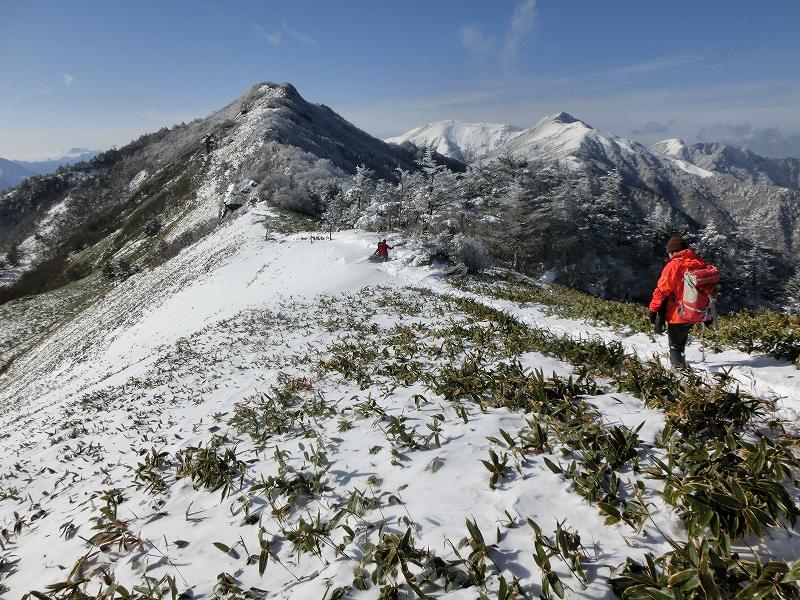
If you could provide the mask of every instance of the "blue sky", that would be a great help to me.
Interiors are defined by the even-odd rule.
[[[0,0],[0,157],[36,158],[75,146],[99,148],[123,144],[139,134],[209,113],[233,99],[256,81],[290,81],[306,99],[327,104],[360,127],[382,138],[427,122],[447,118],[530,126],[545,114],[565,110],[596,127],[648,143],[669,137],[748,144],[755,150],[777,156],[800,155],[800,7],[797,0],[733,1],[566,0],[310,1],[255,2],[149,1],[125,2]]]

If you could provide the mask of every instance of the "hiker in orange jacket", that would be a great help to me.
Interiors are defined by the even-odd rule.
[[[706,267],[707,263],[690,248],[685,240],[677,236],[673,236],[668,243],[666,249],[670,259],[663,269],[653,294],[649,307],[651,323],[655,324],[657,333],[661,333],[657,324],[660,318],[667,322],[670,364],[674,367],[686,366],[685,349],[690,331],[693,323],[682,317],[678,309],[680,300],[683,294],[683,276],[686,271]]]

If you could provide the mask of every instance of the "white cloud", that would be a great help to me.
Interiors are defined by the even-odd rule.
[[[536,0],[522,0],[515,8],[510,23],[509,30],[506,36],[503,47],[503,55],[508,64],[513,63],[516,59],[522,42],[527,35],[533,30],[535,23],[535,18]]]
[[[34,90],[34,94],[38,96],[51,94],[52,90],[49,86],[42,86]]]
[[[317,41],[313,37],[308,34],[291,28],[288,24],[286,20],[283,20],[282,25],[282,30],[291,37],[303,44],[317,46]]]
[[[62,73],[63,83],[68,86],[72,84],[74,80],[74,76],[70,74],[64,73],[63,75]]]
[[[466,24],[461,27],[460,32],[460,40],[463,46],[472,52],[478,55],[485,55],[491,50],[492,44],[492,40],[481,31],[476,25],[470,24]]]
[[[258,24],[252,24],[251,26],[254,33],[271,45],[276,47],[282,44],[287,37],[299,42],[304,45],[317,46],[317,41],[311,36],[304,32],[296,30],[290,27],[285,19],[279,28],[270,31]]]
[[[252,29],[258,37],[260,37],[266,41],[273,46],[279,46],[282,42],[282,36],[280,30],[268,31],[261,26],[257,24],[253,24]]]
[[[625,75],[629,74],[634,75],[643,74],[647,74],[652,72],[680,67],[687,65],[700,63],[704,61],[704,57],[696,56],[677,56],[675,57],[661,58],[649,61],[624,66],[612,69],[606,72],[613,75]]]

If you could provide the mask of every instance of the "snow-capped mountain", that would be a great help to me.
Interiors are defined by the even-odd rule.
[[[468,162],[489,162],[505,155],[521,161],[558,162],[570,169],[588,169],[596,172],[617,169],[628,179],[642,184],[663,179],[663,171],[676,167],[686,173],[702,177],[708,176],[709,172],[694,168],[687,162],[680,163],[664,159],[659,154],[650,151],[640,143],[598,130],[585,122],[565,112],[558,112],[542,118],[532,127],[525,129],[504,125],[489,126],[448,121],[429,124],[388,140],[394,142],[410,142],[422,147],[432,147],[439,152],[455,158],[463,157]],[[490,132],[506,132],[506,135],[489,136]],[[459,139],[467,145],[466,149],[459,146]],[[485,138],[491,143],[475,143]],[[487,134],[482,139],[475,132]],[[451,128],[450,123],[457,123],[459,127]]]
[[[453,157],[471,157],[473,163],[489,163],[504,155],[525,162],[548,163],[564,169],[597,173],[618,170],[628,185],[642,193],[641,205],[644,211],[652,196],[664,198],[678,211],[701,224],[710,220],[753,231],[757,229],[759,242],[783,252],[800,255],[800,162],[796,159],[772,159],[756,155],[751,151],[713,143],[686,144],[678,139],[663,140],[648,148],[638,142],[601,131],[564,111],[544,117],[528,129],[503,129],[503,125],[492,125],[492,131],[510,131],[509,135],[491,138],[492,144],[476,144],[473,137],[463,136],[468,150],[461,149],[458,135],[435,135],[448,130],[447,121],[427,125],[389,140],[404,141],[434,148]],[[460,124],[456,132],[483,131],[480,125]]]
[[[560,112],[542,118],[533,127],[525,129],[511,125],[499,124],[473,124],[450,120],[441,121],[424,125],[401,135],[385,140],[394,143],[410,142],[421,147],[431,147],[441,154],[469,162],[491,159],[501,155],[509,155],[519,159],[573,159],[580,155],[591,154],[594,159],[600,158],[597,154],[598,150],[611,156],[618,156],[644,150],[640,144],[598,131],[586,123],[565,112]]]
[[[669,139],[657,143],[650,147],[652,152],[680,159],[698,167],[717,173],[724,173],[745,182],[756,184],[763,184],[792,189],[800,190],[800,158],[785,158],[777,159],[758,155],[749,150],[719,143],[697,143],[689,145],[678,139]]]
[[[524,130],[486,156],[484,160],[490,160],[502,155],[509,155],[519,160],[549,161],[553,160],[564,161],[569,165],[575,167],[585,166],[605,170],[616,168],[622,171],[640,170],[644,167],[654,169],[660,166],[647,151],[645,147],[636,142],[597,130],[585,122],[565,112],[560,112],[542,118],[533,127]]]
[[[399,136],[386,139],[386,142],[401,145],[408,142],[420,147],[431,148],[439,154],[467,163],[486,157],[524,130],[513,125],[480,123],[474,124],[453,120],[444,120],[427,124],[411,130]]]

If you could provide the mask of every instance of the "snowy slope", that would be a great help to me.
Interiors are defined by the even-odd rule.
[[[687,146],[683,140],[676,138],[670,138],[672,139],[663,140],[650,146],[650,151],[686,161],[690,160],[690,157]]]
[[[515,435],[529,427],[525,413],[450,402],[419,382],[399,386],[377,373],[378,356],[397,357],[408,368],[432,369],[446,342],[434,333],[466,318],[445,301],[443,294],[473,297],[526,323],[571,336],[601,335],[644,357],[665,351],[664,343],[548,315],[545,310],[455,291],[432,267],[412,267],[402,239],[391,240],[397,260],[379,265],[366,261],[378,238],[359,232],[341,232],[331,241],[300,234],[267,236],[258,221],[271,216],[264,206],[228,223],[160,267],[134,275],[44,336],[34,350],[16,360],[0,378],[0,483],[0,525],[10,531],[19,523],[19,535],[10,535],[0,553],[14,568],[0,573],[10,599],[66,580],[71,571],[91,595],[104,588],[100,571],[129,588],[173,577],[177,591],[207,598],[233,584],[260,597],[318,599],[352,583],[373,545],[409,531],[415,546],[451,562],[472,518],[494,548],[487,562],[487,591],[496,596],[499,576],[517,577],[531,598],[538,594],[541,572],[533,560],[531,518],[551,537],[558,521],[582,535],[587,584],[572,579],[562,563],[553,567],[573,589],[571,597],[610,598],[609,569],[648,550],[660,554],[670,549],[662,534],[681,539],[685,533],[676,515],[647,484],[652,519],[639,534],[623,524],[605,526],[603,517],[543,461],[561,459],[557,452],[509,456],[509,467],[494,490],[484,464],[490,448],[503,455],[501,430]],[[781,396],[781,416],[799,420],[800,389],[794,366],[734,352],[711,355],[703,366],[694,343],[688,357],[700,369],[730,368],[746,387]],[[653,443],[664,417],[632,395],[602,391],[586,398],[604,424],[636,427],[647,452],[659,452]],[[244,473],[231,479],[229,492],[188,476],[179,462],[208,448],[234,452]],[[570,376],[573,366],[531,351],[517,358],[523,368]],[[786,559],[799,533],[791,528],[759,546],[762,553]],[[377,354],[359,380],[340,371],[360,362],[359,354],[374,346]],[[449,598],[475,598],[475,586],[436,595]],[[375,598],[377,587],[348,591],[347,598]],[[405,349],[415,338],[429,353]],[[626,482],[636,476],[623,469]]]
[[[400,144],[410,142],[421,148],[431,148],[440,154],[468,163],[485,157],[492,153],[521,132],[522,128],[506,124],[466,123],[455,120],[444,120],[423,125],[398,136],[386,139],[388,143]]]
[[[705,178],[713,176],[713,172],[702,168],[694,164],[691,159],[691,154],[685,143],[681,139],[674,138],[655,143],[649,148],[652,152],[663,155],[670,158],[680,169],[690,174]]]

